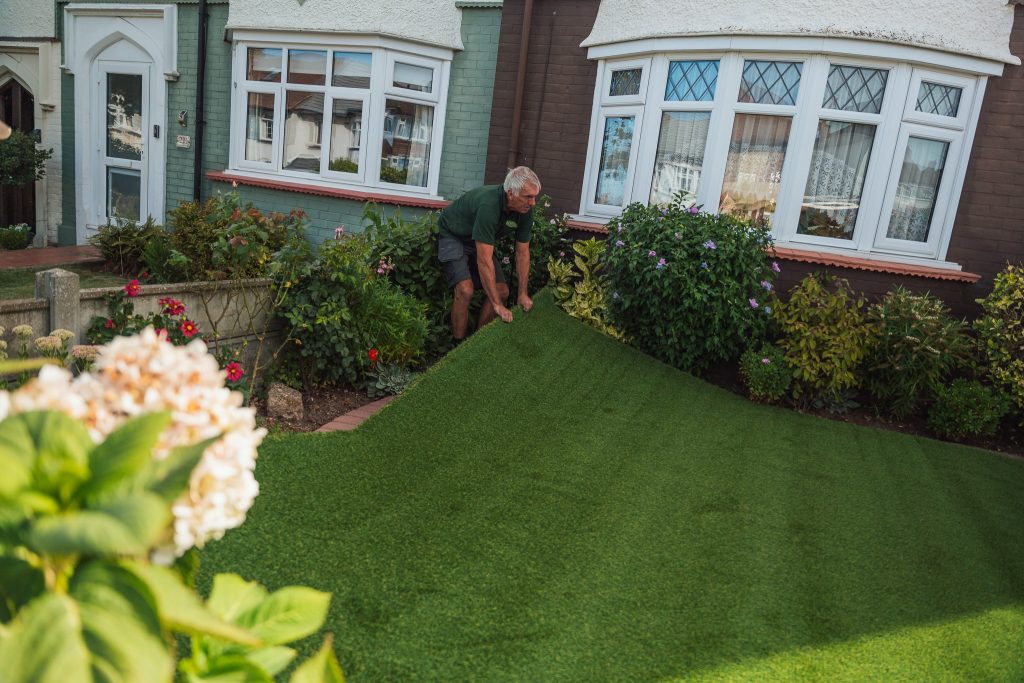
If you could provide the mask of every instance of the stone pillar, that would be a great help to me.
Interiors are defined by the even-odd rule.
[[[57,268],[35,273],[35,297],[45,299],[49,302],[49,332],[61,328],[74,332],[76,336],[69,344],[76,344],[79,333],[80,307],[80,279],[77,273]]]

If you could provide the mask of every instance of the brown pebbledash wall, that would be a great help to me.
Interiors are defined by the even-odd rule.
[[[780,286],[786,290],[807,273],[825,270],[850,280],[852,285],[874,299],[899,283],[917,292],[928,291],[944,299],[957,314],[974,315],[978,309],[975,300],[990,292],[994,276],[1008,263],[1024,263],[1024,67],[1007,65],[1002,76],[989,79],[947,257],[966,271],[981,274],[981,280],[973,285],[784,261]],[[516,163],[531,166],[538,174],[556,213],[579,211],[597,66],[578,45],[589,35],[599,6],[599,0],[535,0]],[[500,183],[506,170],[511,134],[512,108],[525,0],[504,1],[486,171],[486,183]],[[1017,6],[1010,44],[1011,53],[1024,57],[1024,6]]]

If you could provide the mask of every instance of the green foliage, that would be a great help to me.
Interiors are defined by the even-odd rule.
[[[376,364],[367,374],[367,393],[372,398],[377,398],[383,396],[400,394],[407,388],[418,375],[407,368],[394,364]]]
[[[6,683],[132,681],[171,682],[176,669],[172,644],[177,633],[192,638],[191,658],[177,663],[184,680],[233,680],[270,681],[294,659],[296,652],[285,645],[317,632],[326,618],[330,595],[302,587],[285,587],[272,594],[233,575],[218,575],[207,605],[182,580],[180,573],[148,564],[148,554],[170,532],[171,506],[187,487],[191,474],[211,440],[176,449],[160,461],[151,452],[171,418],[167,412],[145,414],[129,420],[96,446],[81,423],[58,411],[19,413],[0,422],[0,586],[0,670]],[[329,646],[293,675],[292,681],[339,681],[340,669]]]
[[[329,164],[329,170],[338,172],[353,173],[358,173],[358,164],[355,162],[345,158],[341,157],[331,161]]]
[[[6,140],[0,140],[0,187],[17,187],[42,179],[45,174],[45,163],[52,155],[53,149],[42,149],[37,146],[34,137],[21,131],[13,131]]]
[[[551,259],[562,259],[571,251],[572,243],[566,223],[567,215],[549,216],[547,211],[550,207],[550,196],[540,195],[533,210],[530,245],[530,269],[527,290],[531,293],[537,292],[549,282],[549,272],[547,266]],[[495,247],[496,254],[505,267],[508,284],[514,298],[518,290],[518,276],[515,267],[514,239],[499,242]]]
[[[194,202],[185,202],[169,213],[170,250],[160,246],[154,256],[158,258],[167,252],[166,262],[155,270],[163,281],[201,281],[266,277],[272,275],[274,256],[287,249],[297,251],[299,242],[305,242],[304,228],[305,216],[301,210],[293,210],[287,214],[277,213],[264,214],[250,204],[243,205],[236,191],[211,198],[201,205]]]
[[[0,249],[17,250],[26,248],[30,243],[32,233],[32,229],[26,224],[22,223],[5,227],[0,227]]]
[[[95,316],[90,320],[85,336],[91,344],[105,344],[117,336],[130,336],[138,333],[147,327],[152,327],[156,330],[165,332],[169,341],[176,345],[184,345],[195,339],[202,339],[202,335],[193,321],[188,318],[186,308],[183,303],[168,297],[160,299],[160,312],[143,315],[135,313],[131,292],[138,286],[138,280],[133,280],[126,288],[104,295],[108,310],[108,316]]]
[[[377,275],[387,279],[424,305],[428,326],[425,353],[429,356],[440,356],[449,349],[451,340],[448,318],[452,297],[451,291],[447,286],[441,265],[437,258],[437,215],[433,212],[411,220],[404,220],[399,214],[385,215],[376,204],[368,203],[365,207],[363,216],[367,226],[362,236],[367,242],[369,265]]]
[[[928,419],[930,429],[941,437],[956,441],[973,437],[994,435],[1002,418],[1009,410],[1009,400],[1003,395],[998,394],[977,381],[960,378],[955,380],[950,385],[937,388],[935,401],[929,413]]]
[[[407,183],[407,169],[399,169],[388,166],[382,166],[380,170],[380,180],[384,182],[394,183],[403,185]]]
[[[549,282],[556,303],[571,316],[578,319],[616,339],[624,340],[624,335],[609,322],[607,302],[607,281],[603,273],[605,246],[595,238],[574,243],[571,248],[574,253],[572,264],[553,259],[548,260]]]
[[[144,272],[143,255],[149,242],[164,237],[163,229],[150,217],[141,225],[131,220],[117,219],[114,224],[109,223],[99,228],[96,234],[89,238],[90,244],[98,248],[107,266],[122,276],[136,276]]]
[[[321,247],[316,261],[299,276],[278,311],[290,327],[290,336],[298,348],[307,384],[341,382],[356,385],[370,366],[369,349],[378,348],[380,362],[407,365],[422,358],[428,330],[428,323],[423,305],[416,299],[402,292],[385,277],[379,277],[367,264],[370,247],[365,239],[357,237],[325,242]]]
[[[865,360],[865,386],[878,404],[900,420],[918,411],[922,404],[931,399],[955,370],[966,361],[969,345],[964,322],[953,319],[940,299],[927,295],[916,295],[899,286],[867,309],[867,321],[878,332]]]
[[[1009,265],[996,276],[993,289],[986,298],[978,300],[984,312],[974,323],[982,353],[986,361],[983,372],[994,385],[1007,393],[1013,400],[1019,418],[1024,425],[1024,266]]]
[[[750,348],[740,357],[740,371],[749,396],[756,401],[771,403],[777,402],[785,396],[789,389],[793,378],[793,371],[786,360],[785,353],[777,346],[767,343],[759,348]]]
[[[770,308],[764,304],[774,284],[776,270],[769,263],[765,252],[772,245],[768,229],[764,224],[752,224],[729,216],[700,212],[680,195],[667,207],[631,204],[619,218],[608,223],[608,280],[612,295],[610,306],[612,321],[643,351],[680,369],[700,371],[716,362],[737,358],[744,348],[766,337]]]
[[[819,399],[834,405],[842,404],[850,392],[860,386],[861,380],[858,370],[874,337],[874,327],[867,322],[864,312],[865,301],[851,289],[847,280],[821,274],[810,274],[791,290],[789,300],[776,302],[773,316],[782,334],[777,344],[785,351],[787,361],[794,371],[793,396],[811,401]]]

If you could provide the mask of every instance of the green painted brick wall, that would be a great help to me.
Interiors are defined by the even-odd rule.
[[[454,56],[451,71],[438,193],[450,199],[483,182],[501,12],[499,8],[464,8],[461,33],[465,49]],[[168,84],[167,130],[162,140],[166,146],[166,207],[168,211],[193,197],[194,149],[178,149],[175,144],[175,135],[190,135],[194,141],[196,120],[195,101],[198,43],[196,2],[184,0],[178,3],[178,81]],[[208,7],[204,152],[203,171],[221,171],[229,167],[231,44],[223,40],[228,14],[227,2],[214,0]],[[300,208],[308,215],[307,236],[314,245],[334,236],[335,227],[342,226],[351,232],[363,230],[363,202],[242,186],[237,189],[243,200],[264,211],[283,211]],[[63,76],[62,106],[63,142],[66,158],[62,180],[64,219],[58,235],[61,244],[73,244],[75,239],[74,112],[73,76]],[[381,206],[381,211],[414,219],[427,211],[411,207]],[[230,190],[230,186],[204,178],[202,186],[203,197]],[[177,116],[180,110],[188,111],[187,126],[179,126]],[[57,2],[59,17],[65,2]]]

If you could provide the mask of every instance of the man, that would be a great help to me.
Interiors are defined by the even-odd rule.
[[[513,320],[512,312],[506,307],[509,291],[503,271],[494,250],[497,241],[508,234],[508,228],[515,229],[515,265],[518,282],[517,304],[528,312],[533,306],[527,291],[530,261],[529,247],[532,225],[532,210],[540,191],[540,183],[535,173],[523,165],[509,171],[502,186],[484,186],[468,191],[443,210],[439,219],[439,255],[448,285],[454,292],[451,316],[453,338],[457,346],[467,334],[469,305],[474,291],[483,288],[486,297],[479,314],[478,329],[498,316],[507,324]]]

